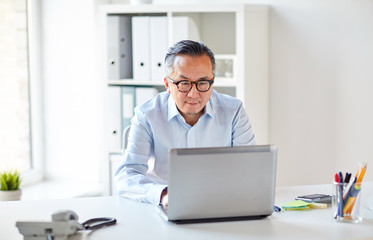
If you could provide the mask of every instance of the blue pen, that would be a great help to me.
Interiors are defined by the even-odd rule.
[[[275,205],[274,206],[274,211],[279,212],[281,211],[281,208]]]
[[[356,176],[353,181],[351,178],[351,182],[350,185],[348,189],[346,189],[346,193],[343,200],[343,205],[345,205],[348,199],[351,195],[357,180]]]
[[[344,180],[343,182],[343,176],[341,172],[339,172],[339,180],[341,184],[342,192],[343,194],[343,184]]]

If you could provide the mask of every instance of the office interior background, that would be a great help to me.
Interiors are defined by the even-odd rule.
[[[373,172],[369,169],[373,162],[373,107],[373,29],[370,25],[373,21],[373,1],[367,0],[259,0],[255,1],[235,0],[153,0],[153,4],[183,4],[256,3],[269,5],[269,143],[278,145],[277,186],[332,183],[334,173],[338,171],[356,173],[359,162],[369,162],[365,180],[373,181]],[[36,33],[37,37],[32,44],[36,46],[31,59],[39,63],[37,72],[34,76],[40,79],[35,98],[43,104],[35,108],[36,116],[35,128],[41,130],[42,134],[33,146],[43,160],[39,162],[42,179],[48,180],[53,188],[68,196],[89,194],[90,190],[98,192],[104,181],[102,170],[107,158],[102,147],[105,140],[103,117],[104,112],[102,82],[97,73],[100,62],[97,58],[100,47],[98,25],[99,6],[103,4],[130,4],[130,1],[81,0],[77,1],[45,0],[34,0],[34,7],[39,17],[35,19]],[[2,125],[2,131],[9,127]]]

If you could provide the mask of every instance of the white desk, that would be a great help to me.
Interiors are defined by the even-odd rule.
[[[240,239],[360,239],[373,239],[373,182],[363,184],[363,222],[356,224],[334,222],[332,215],[331,208],[325,209],[314,209],[303,211],[287,211],[275,212],[268,218],[260,220],[178,225],[163,221],[158,214],[154,206],[136,202],[119,197],[106,197],[80,198],[60,200],[47,200],[8,202],[0,202],[0,238],[5,240],[22,239],[15,225],[16,220],[49,220],[52,212],[63,209],[71,209],[79,215],[81,222],[94,217],[115,217],[118,221],[116,225],[95,231],[90,233],[86,232],[69,238],[72,239],[90,239],[94,240],[119,239],[170,239],[174,240],[207,239],[216,240],[227,239],[231,240]],[[292,201],[296,195],[311,193],[331,193],[331,185],[316,185],[314,186],[282,187],[277,189],[276,203],[279,207],[285,202]]]

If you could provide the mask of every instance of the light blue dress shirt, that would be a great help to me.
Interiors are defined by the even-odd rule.
[[[179,112],[173,99],[169,93],[165,92],[160,93],[153,99],[147,102],[135,109],[135,115],[132,120],[131,128],[127,148],[124,153],[123,158],[123,163],[118,169],[115,174],[118,192],[122,196],[144,202],[151,203],[157,205],[160,203],[160,196],[164,188],[167,188],[168,170],[168,151],[172,148],[184,148],[230,146],[255,145],[255,139],[249,119],[244,109],[241,101],[233,97],[219,93],[214,90],[204,109],[204,113],[193,127],[187,124],[182,116]],[[152,164],[148,164],[149,159],[153,159]],[[153,164],[152,168],[148,167]]]

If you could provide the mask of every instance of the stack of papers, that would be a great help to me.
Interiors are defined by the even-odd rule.
[[[321,203],[311,203],[300,200],[295,200],[297,201],[288,202],[283,204],[282,207],[283,209],[288,210],[304,210],[312,208],[322,209],[323,208],[327,208],[327,204]]]
[[[283,204],[282,207],[283,209],[288,210],[304,210],[309,208],[310,203],[300,200],[295,200],[297,201],[288,202]]]

